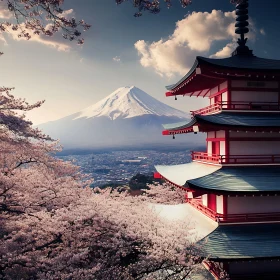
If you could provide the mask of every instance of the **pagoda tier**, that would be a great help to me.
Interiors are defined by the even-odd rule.
[[[164,124],[163,126],[165,130],[161,133],[164,135],[170,135],[193,132],[205,132],[223,130],[229,130],[252,131],[280,131],[280,113],[243,113],[221,112],[222,113],[207,115],[196,115],[189,121],[182,122],[170,124]]]
[[[184,187],[194,190],[211,193],[233,195],[239,194],[244,195],[269,195],[280,194],[280,166],[260,166],[256,167],[246,166],[240,167],[223,167],[212,173],[208,175],[194,179],[186,181]]]
[[[269,224],[225,225],[220,226],[203,239],[198,242],[198,243],[202,248],[203,255],[207,260],[204,265],[212,272],[216,279],[220,279],[220,272],[224,271],[230,275],[230,279],[280,279],[280,268],[279,264],[280,256],[280,224],[276,224],[268,223]]]
[[[169,166],[154,166],[159,174],[171,183],[186,190],[200,191],[198,193],[214,193],[220,195],[225,194],[235,196],[238,194],[243,195],[269,195],[280,194],[280,166],[244,166],[224,167],[212,165],[202,164],[195,162],[190,162],[192,163]]]
[[[202,164],[194,162],[190,163],[170,166],[155,166],[156,169],[159,174],[164,178],[173,184],[179,187],[185,187],[186,181],[202,177],[210,174],[213,173],[221,168],[221,167],[218,166]]]
[[[221,224],[230,223],[264,222],[271,221],[280,221],[280,206],[279,202],[280,194],[280,166],[263,166],[251,167],[245,166],[225,167],[192,162],[187,164],[168,166],[155,166],[158,174],[172,184],[186,191],[186,199],[188,203],[213,220]]]
[[[204,257],[210,256],[210,260],[235,260],[254,259],[276,258],[280,259],[280,224],[275,224],[269,223],[267,224],[255,224],[247,225],[249,224],[235,225],[224,225],[220,226],[199,242],[199,244],[203,244]],[[280,273],[280,266],[279,271]]]
[[[201,247],[205,258],[204,265],[216,279],[225,279],[221,276],[224,271],[229,274],[229,279],[280,279],[280,159],[280,60],[266,59],[254,56],[246,44],[245,34],[248,33],[248,0],[241,0],[236,6],[236,34],[240,35],[237,47],[230,58],[218,59],[206,58],[198,56],[189,72],[179,81],[173,85],[167,87],[166,96],[174,96],[177,101],[177,96],[202,97],[209,97],[209,106],[192,112],[192,120],[164,125],[163,135],[173,135],[174,139],[176,134],[206,132],[206,151],[191,153],[192,162],[184,165],[168,166],[156,166],[157,176],[165,179],[174,185],[186,190],[186,203],[220,225],[198,243]]]
[[[266,81],[275,81],[280,79],[280,61],[278,60],[260,58],[252,55],[245,56],[243,55],[235,55],[231,57],[222,59],[215,59],[200,57],[198,56],[193,66],[187,74],[179,81],[175,84],[166,87],[167,89],[166,96],[174,96],[178,95],[208,97],[211,95],[211,90],[215,87],[221,87],[217,92],[221,92],[224,88],[224,86],[228,80],[256,80],[260,83],[253,83],[249,86],[252,88],[259,88],[259,84],[265,84],[259,81],[265,82]]]

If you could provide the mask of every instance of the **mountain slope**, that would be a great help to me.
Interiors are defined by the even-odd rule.
[[[181,118],[184,119],[186,118],[186,113],[182,112],[171,107],[165,104],[160,102],[140,89],[134,86],[130,87],[122,87],[118,89],[108,96],[97,103],[84,109],[79,114],[75,119],[81,118],[83,117],[88,118],[105,116],[112,120],[129,118],[146,115],[168,116]]]
[[[175,145],[193,141],[191,137],[183,135],[178,136],[175,143],[172,137],[162,136],[162,124],[176,122],[186,119],[186,113],[173,108],[157,100],[140,89],[133,86],[134,87],[123,87],[118,89],[108,96],[100,101],[76,113],[61,119],[55,121],[40,125],[39,128],[52,137],[61,141],[62,145],[66,148],[88,149],[92,148],[96,149],[101,148],[128,147],[148,147],[160,145]]]

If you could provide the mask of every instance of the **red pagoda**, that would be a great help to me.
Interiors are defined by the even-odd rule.
[[[192,112],[192,121],[165,125],[163,135],[170,135],[174,138],[176,134],[203,132],[207,134],[206,152],[192,152],[192,162],[187,164],[171,166],[156,166],[157,174],[176,186],[185,189],[187,203],[217,223],[217,228],[198,243],[203,243],[204,265],[211,273],[215,279],[222,279],[221,274],[224,270],[228,275],[230,279],[280,279],[280,117],[280,60],[267,59],[256,57],[246,45],[247,40],[244,35],[248,32],[248,1],[246,0],[236,6],[237,21],[235,25],[236,33],[240,35],[237,48],[229,58],[221,59],[216,59],[197,57],[191,70],[177,83],[167,87],[166,96],[191,96],[209,98],[210,106]]]

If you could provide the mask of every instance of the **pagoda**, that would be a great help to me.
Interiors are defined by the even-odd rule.
[[[190,71],[179,81],[175,85],[168,86],[166,96],[184,96],[208,98],[210,102],[209,106],[192,112],[192,120],[183,122],[164,125],[163,135],[171,135],[174,139],[176,134],[189,133],[207,133],[205,152],[192,152],[192,162],[180,165],[168,166],[156,166],[156,175],[167,180],[172,184],[186,191],[186,200],[188,204],[217,224],[216,228],[199,241],[202,246],[202,253],[205,258],[204,265],[211,273],[214,279],[222,279],[221,275],[225,272],[230,279],[280,279],[280,117],[280,60],[267,59],[256,57],[246,44],[245,34],[248,33],[248,0],[245,0],[236,5],[236,33],[240,35],[238,46],[230,58],[218,59],[197,57]]]

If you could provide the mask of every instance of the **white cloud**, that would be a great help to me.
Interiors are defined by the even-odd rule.
[[[0,42],[4,43],[3,44],[3,45],[8,46],[7,40],[5,38],[1,32],[0,35]]]
[[[7,20],[8,19],[13,18],[13,14],[10,10],[9,12],[8,5],[7,1],[0,1],[0,18],[3,19]]]
[[[224,47],[220,50],[214,54],[209,57],[213,58],[222,58],[229,57],[236,48],[237,46],[237,44],[232,42],[233,43],[229,43]]]
[[[52,36],[38,35],[33,35],[31,30],[30,33],[32,35],[31,39],[28,41],[35,42],[57,49],[59,51],[69,51],[70,49],[70,45],[68,41],[63,38],[60,32],[56,33]],[[5,46],[6,45],[8,44],[6,38],[10,38],[17,41],[22,41],[22,40],[26,41],[26,39],[22,37],[19,37],[20,32],[20,28],[18,31],[14,31],[11,27],[8,27],[6,32],[0,34],[0,41],[4,42]],[[10,11],[6,10],[5,9],[6,5],[5,7],[4,3],[0,3],[0,18],[5,19],[9,19],[13,17],[12,13]],[[64,12],[59,15],[61,16],[68,17],[73,16],[73,9],[62,11]],[[51,26],[50,24],[46,26],[46,29]]]
[[[120,56],[115,56],[113,59],[113,61],[117,62],[121,62],[121,60]]]
[[[31,41],[43,44],[44,45],[57,49],[59,51],[68,52],[71,48],[67,41],[66,40],[62,38],[54,38],[59,36],[60,35],[56,36],[55,35],[50,37],[34,35],[29,41]],[[61,41],[64,40],[65,40],[65,43]]]
[[[70,9],[68,10],[63,11],[61,14],[58,15],[68,18],[67,17],[71,15],[71,17],[74,13],[74,10],[72,9]]]
[[[12,14],[9,10],[4,8],[4,9],[0,7],[0,18],[3,19],[8,19],[12,18]]]
[[[30,42],[34,42],[38,43],[57,49],[58,51],[62,51],[66,52],[70,50],[70,45],[68,41],[64,39],[60,33],[56,33],[52,36],[46,36],[41,34],[39,35],[33,35],[33,33],[31,37],[28,41]],[[7,28],[7,32],[3,33],[2,34],[3,40],[0,36],[0,41],[4,41],[7,45],[7,38],[10,38],[17,41],[26,41],[28,40],[27,39],[23,37],[19,37],[20,32],[20,28],[16,31],[12,30],[11,27]]]
[[[200,55],[208,56],[211,48],[215,42],[228,40],[230,43],[213,55],[213,57],[217,57],[228,56],[234,49],[234,44],[232,40],[236,40],[237,36],[235,33],[235,12],[225,12],[214,10],[211,12],[194,12],[190,14],[185,18],[176,23],[176,27],[173,33],[169,38],[150,43],[143,40],[140,40],[135,43],[135,47],[140,57],[140,62],[143,67],[152,67],[159,75],[164,76],[171,77],[175,74],[185,75],[191,66],[192,66],[195,56]],[[251,28],[252,31],[249,37],[253,39],[255,32],[253,24]]]

